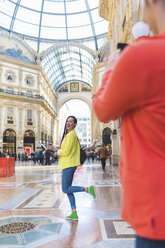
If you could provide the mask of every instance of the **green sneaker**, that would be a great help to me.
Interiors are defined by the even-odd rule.
[[[66,217],[66,219],[71,220],[78,220],[78,216],[76,211],[73,211],[71,214]]]
[[[87,187],[87,192],[91,194],[95,200],[96,198],[96,191],[94,187],[95,186],[91,186]]]

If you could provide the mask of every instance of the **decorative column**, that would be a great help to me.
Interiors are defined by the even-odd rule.
[[[98,90],[101,83],[101,76],[99,75],[103,74],[104,70],[104,67],[102,61],[100,64],[98,61],[98,53],[95,53],[95,58],[97,63],[94,67],[93,76],[93,87],[91,93],[91,95],[92,101],[97,91]],[[91,142],[92,144],[94,140],[99,139],[100,142],[101,135],[100,124],[97,119],[95,114],[94,111],[91,111]]]
[[[40,71],[37,75],[37,94],[39,94],[40,96],[42,82],[42,77]]]
[[[2,106],[0,106],[0,150],[2,153],[3,144],[3,140],[2,125]],[[0,65],[0,82],[1,84],[2,74],[2,65]]]
[[[18,127],[19,133],[18,132],[19,136],[22,136],[23,135],[22,130],[22,118],[23,114],[22,111],[23,113],[23,108],[21,108],[17,109],[19,110],[19,129]]]
[[[37,120],[38,123],[36,124],[38,124],[37,137],[35,137],[35,150],[38,149],[42,148],[41,147],[41,112],[39,109],[37,112],[38,117]]]
[[[23,151],[23,143],[24,137],[22,127],[23,120],[22,122],[23,114],[23,108],[18,108],[19,114],[18,131],[19,129],[17,139],[17,153],[21,152],[20,153]]]
[[[1,82],[2,70],[2,65],[0,65],[0,82]]]
[[[55,144],[56,144],[56,135],[55,126],[56,128],[55,121],[55,120],[52,116],[51,119],[51,131],[52,143]]]
[[[19,90],[21,90],[22,80],[22,71],[23,70],[19,69]]]
[[[56,135],[57,139],[57,144],[60,144],[59,135],[59,119],[57,117],[56,122],[56,129],[57,137]]]
[[[111,155],[112,160],[111,158],[112,165],[119,165],[119,157],[120,159],[119,152],[120,150],[119,145],[119,141],[116,129],[114,129],[111,136],[112,136],[112,157]]]
[[[2,106],[0,106],[0,149],[2,153],[3,139],[2,126],[2,116],[1,118],[2,114]]]

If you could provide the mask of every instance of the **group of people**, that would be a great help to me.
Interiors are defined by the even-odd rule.
[[[31,153],[31,159],[33,160],[34,164],[39,163],[42,165],[44,164],[44,155],[42,151],[38,151],[34,153]]]
[[[58,160],[58,156],[53,152],[49,150],[44,151],[40,150],[41,151],[37,151],[36,153],[31,154],[32,159],[35,165],[37,162],[37,164],[46,165],[50,165],[56,163]]]
[[[3,152],[3,154],[0,150],[0,157],[14,157],[16,161],[17,157],[17,153],[11,153],[7,152],[9,153]]]
[[[27,152],[18,153],[18,160],[21,161],[26,161],[24,162],[31,160],[32,160],[34,164],[46,165],[50,165],[56,163],[58,160],[58,156],[53,152],[48,150],[44,151],[43,150],[39,150],[34,153],[32,153],[31,152],[30,157]]]
[[[90,162],[91,160],[93,163],[96,158],[97,160],[97,156],[95,152],[93,151],[88,151],[88,149],[86,149],[86,151],[87,161]]]

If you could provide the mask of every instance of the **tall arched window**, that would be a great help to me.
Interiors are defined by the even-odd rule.
[[[110,137],[112,133],[112,130],[110,128],[106,127],[103,131],[102,136],[102,143],[106,145],[111,144],[111,137]]]
[[[26,132],[25,130],[24,137],[24,149],[26,149],[24,150],[29,149],[28,152],[28,153],[31,153],[35,151],[35,135],[33,131],[31,130],[27,130]],[[30,152],[29,151],[30,149]]]
[[[4,131],[3,136],[3,153],[9,154],[10,156],[16,153],[16,134],[14,130],[12,129],[8,129]]]

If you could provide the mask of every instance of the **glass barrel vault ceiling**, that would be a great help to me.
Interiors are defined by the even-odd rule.
[[[92,87],[93,67],[95,63],[95,60],[91,54],[83,49],[78,47],[73,46],[69,46],[67,47],[61,47],[48,53],[44,58],[42,61],[42,65],[55,90],[57,90],[65,83],[69,81],[76,80],[87,83],[88,85]]]
[[[107,33],[108,27],[108,22],[98,16],[98,6],[99,0],[0,0],[0,27],[5,29],[11,32],[17,33],[30,38],[38,40],[38,53],[40,49],[40,41],[45,40],[58,40],[63,41],[91,39],[94,39],[95,43],[95,47],[97,51],[97,38],[103,36]]]

